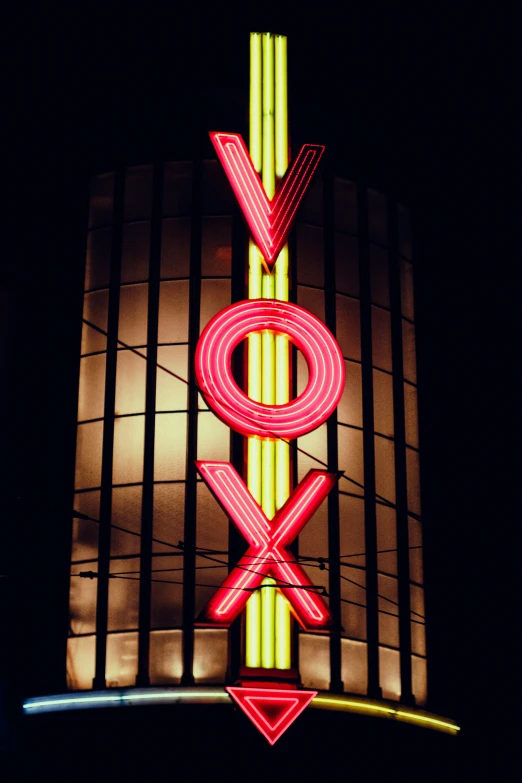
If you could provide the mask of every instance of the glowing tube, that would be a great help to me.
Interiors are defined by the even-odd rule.
[[[271,578],[266,578],[263,582],[263,586],[261,590],[261,664],[262,668],[274,668],[275,664],[275,639],[274,635],[275,615],[276,597],[275,580]]]
[[[250,105],[249,140],[250,154],[256,171],[260,172],[262,164],[262,58],[261,35],[257,33],[252,33],[250,37]]]
[[[246,606],[246,637],[245,662],[248,667],[261,667],[261,599],[260,592],[256,591],[251,595]]]
[[[291,668],[291,639],[290,610],[288,602],[280,592],[276,592],[275,621],[275,667],[278,669],[287,669]]]

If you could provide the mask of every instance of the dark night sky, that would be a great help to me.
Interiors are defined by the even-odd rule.
[[[433,651],[439,661],[435,705],[475,727],[474,671],[481,672],[482,687],[493,694],[499,680],[489,665],[489,643],[482,635],[502,633],[485,619],[484,606],[492,613],[486,547],[501,546],[498,500],[507,476],[497,457],[505,443],[495,410],[501,396],[496,378],[508,379],[502,346],[515,321],[504,302],[505,290],[512,288],[514,257],[501,251],[500,206],[510,189],[501,164],[512,68],[508,31],[513,21],[501,16],[443,10],[438,6],[390,4],[385,13],[370,4],[364,11],[344,3],[344,16],[333,17],[334,3],[321,3],[299,23],[295,9],[248,18],[227,5],[227,24],[197,8],[182,19],[175,6],[161,14],[74,3],[67,9],[20,10],[7,26],[8,62],[3,99],[9,144],[3,148],[7,172],[8,219],[4,226],[9,248],[3,259],[2,287],[5,298],[7,388],[2,390],[9,434],[4,473],[8,478],[8,509],[29,481],[36,512],[32,539],[45,548],[37,520],[41,506],[49,506],[67,471],[62,441],[55,439],[56,417],[71,415],[71,383],[64,368],[77,349],[77,334],[66,325],[78,304],[78,266],[70,260],[80,256],[85,222],[85,187],[87,172],[122,160],[138,164],[170,153],[173,139],[187,136],[193,114],[202,111],[214,116],[208,88],[219,88],[232,97],[247,86],[249,29],[288,33],[293,117],[315,133],[305,141],[327,141],[341,164],[355,175],[366,173],[370,183],[401,195],[417,212],[418,279],[417,283],[418,347],[425,518],[432,541],[432,578],[437,581],[437,597],[432,606]],[[31,550],[14,562],[36,562],[39,557]]]

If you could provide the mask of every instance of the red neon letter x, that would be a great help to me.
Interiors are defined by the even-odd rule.
[[[323,628],[331,624],[331,613],[318,593],[313,590],[313,586],[307,575],[287,548],[303,528],[337,481],[337,475],[312,469],[299,484],[285,504],[270,522],[231,463],[196,461],[197,468],[225,512],[233,521],[249,544],[249,549],[210,600],[204,612],[206,618],[225,626],[229,626],[246,604],[252,591],[260,586],[266,576],[273,576],[278,583],[278,587],[292,606],[295,616],[306,631]]]

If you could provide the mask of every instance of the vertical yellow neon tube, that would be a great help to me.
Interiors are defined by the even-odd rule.
[[[253,33],[250,37],[250,133],[249,143],[250,154],[256,170],[260,173],[262,166],[262,39],[260,34]],[[246,604],[246,614],[245,663],[247,667],[261,667],[261,595],[256,591]],[[261,335],[258,333],[248,336],[248,394],[253,399],[261,401],[262,358]],[[256,501],[261,504],[261,440],[254,438],[248,438],[247,477],[247,485]],[[249,275],[248,294],[249,298],[262,298],[262,263],[261,256],[255,244],[249,239]]]
[[[287,84],[287,39],[283,36],[276,36],[275,41],[275,173],[277,178],[282,178],[288,167],[288,107]],[[275,666],[279,669],[288,669],[291,665],[291,621],[289,604],[282,594],[277,592],[275,614]],[[275,340],[276,404],[284,404],[290,400],[289,349],[288,339],[282,335],[276,335]],[[276,509],[282,508],[290,494],[290,448],[288,443],[278,439],[276,446],[275,497]],[[285,301],[289,300],[289,281],[288,274],[289,262],[288,245],[284,245],[275,264],[275,298]]]

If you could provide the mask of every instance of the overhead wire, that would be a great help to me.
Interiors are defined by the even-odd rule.
[[[156,362],[156,367],[160,369],[186,385],[190,387],[194,387],[202,396],[206,400],[212,400],[213,398],[211,394],[203,390],[195,383],[181,376],[158,362]],[[295,444],[295,447],[297,451],[323,467],[328,468],[327,463]],[[117,337],[117,343],[147,361],[147,356]],[[378,493],[375,493],[376,502],[389,507],[395,509],[397,505]],[[363,490],[365,485],[346,475],[345,471],[339,471],[339,478],[343,478]],[[87,319],[83,318],[82,322],[105,336],[108,335],[107,331],[98,326]],[[291,442],[266,428],[265,431],[268,437],[276,439],[287,444]],[[421,517],[413,512],[408,511],[409,515],[421,522]],[[220,401],[220,404],[233,410],[237,414],[235,410],[225,402]],[[249,421],[248,417],[243,414],[240,414],[245,421]]]

